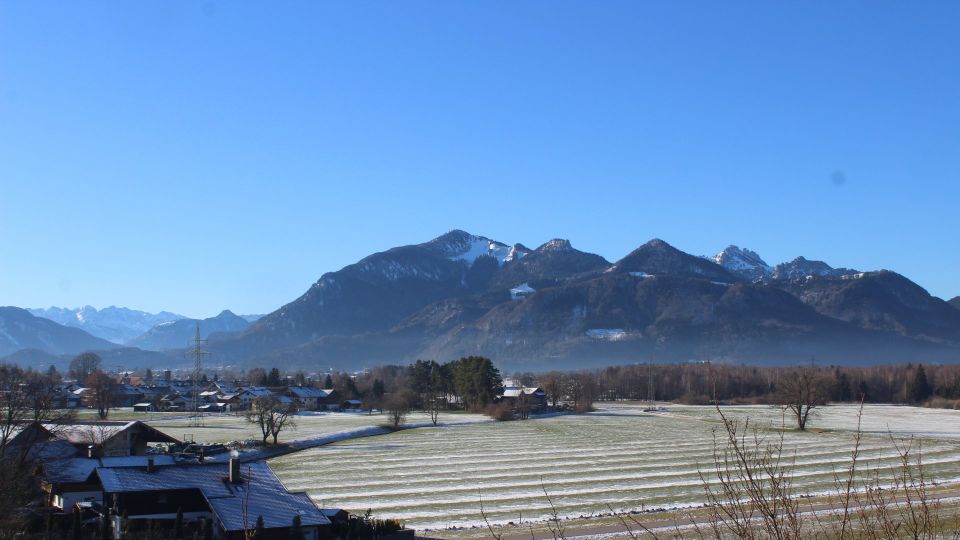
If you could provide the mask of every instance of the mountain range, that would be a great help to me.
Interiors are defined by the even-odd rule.
[[[155,314],[121,307],[112,306],[98,310],[90,305],[77,308],[66,308],[58,307],[27,309],[32,314],[67,326],[81,329],[94,336],[119,344],[124,344],[146,332],[157,325],[186,318],[184,316],[164,311]]]
[[[37,349],[52,354],[74,354],[87,350],[107,350],[120,347],[116,344],[94,336],[78,328],[66,326],[50,320],[32,315],[28,310],[9,306],[0,308],[0,357],[25,349]]]
[[[791,363],[816,359],[833,363],[960,360],[960,311],[894,271],[856,271],[801,257],[771,266],[753,251],[731,246],[710,258],[693,256],[655,238],[613,263],[597,255],[577,250],[566,240],[556,239],[533,249],[455,230],[425,243],[398,247],[367,257],[336,272],[326,273],[300,297],[240,332],[210,341],[213,352],[241,364],[352,368],[384,362],[404,362],[419,358],[447,359],[470,354],[486,355],[513,369],[575,368],[625,362],[706,360],[757,363]]]
[[[199,327],[201,339],[207,339],[214,333],[238,332],[246,329],[251,323],[247,318],[236,315],[227,309],[216,316],[201,320],[184,318],[160,324],[127,342],[127,346],[153,351],[159,351],[185,348],[194,338]]]
[[[909,361],[960,361],[960,297],[946,303],[892,270],[859,271],[801,257],[772,266],[751,250],[731,245],[713,257],[692,256],[659,239],[650,240],[615,262],[574,248],[568,240],[554,239],[534,249],[455,230],[427,242],[393,248],[321,276],[302,296],[251,323],[228,311],[201,321],[201,331],[219,365],[354,369],[382,363],[408,362],[418,358],[445,360],[467,355],[485,355],[509,369],[586,368],[615,363],[658,361],[720,361],[762,364],[788,364],[816,359],[823,363],[862,364]],[[0,356],[18,350],[7,361],[36,361],[82,349],[101,349],[117,363],[183,362],[183,348],[194,335],[197,320],[181,318],[165,321],[124,342],[124,348],[89,335],[69,334],[60,345],[50,327],[32,320],[27,326],[21,309],[15,313],[20,336],[0,343]],[[11,335],[8,314],[0,310],[0,339]],[[29,338],[30,328],[47,338]]]

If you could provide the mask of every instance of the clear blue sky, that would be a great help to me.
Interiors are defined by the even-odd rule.
[[[654,236],[694,254],[711,254],[732,243],[755,249],[772,264],[803,254],[838,266],[899,271],[942,298],[960,294],[960,210],[960,2],[535,2],[47,2],[28,0],[0,2],[0,304],[28,307],[112,304],[207,317],[226,307],[241,313],[270,311],[302,294],[320,275],[392,246],[424,241],[455,228],[533,247],[554,237],[567,237],[578,247],[615,260]]]

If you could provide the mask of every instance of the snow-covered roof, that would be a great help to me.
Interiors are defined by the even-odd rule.
[[[129,384],[121,384],[116,387],[114,391],[115,394],[130,395],[139,395],[143,393],[136,388]]]
[[[244,393],[251,395],[255,397],[262,397],[272,395],[272,392],[268,388],[262,387],[257,387],[251,386],[242,388],[239,393],[243,394]]]
[[[502,395],[504,397],[519,397],[521,392],[525,395],[545,394],[540,388],[536,387],[525,387],[521,388],[517,387],[506,387]]]
[[[298,387],[294,386],[287,389],[295,397],[301,399],[318,399],[327,397],[327,393],[322,390],[310,387]]]
[[[80,422],[68,424],[52,425],[43,425],[58,438],[65,440],[73,444],[101,444],[128,430],[137,429],[150,435],[150,442],[180,442],[172,437],[140,421],[120,422]]]
[[[173,465],[175,461],[173,455],[159,455],[91,458],[83,457],[73,457],[46,461],[44,467],[44,478],[51,483],[81,483],[87,481],[94,469],[103,467],[107,468],[120,467],[146,466],[148,459],[153,459],[156,465]]]
[[[114,468],[96,468],[97,473],[106,493],[150,492],[183,489],[197,489],[202,493],[212,509],[228,532],[246,530],[262,515],[266,529],[289,527],[295,515],[299,515],[303,526],[328,525],[330,521],[305,493],[290,493],[265,462],[254,462],[240,465],[243,483],[233,484],[227,481],[228,463],[161,466],[148,473],[144,467]]]

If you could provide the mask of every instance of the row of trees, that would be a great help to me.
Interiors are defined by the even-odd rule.
[[[815,378],[825,401],[842,402],[864,401],[870,403],[890,403],[919,404],[936,397],[960,401],[960,366],[908,364],[865,367],[845,367],[808,365],[800,367],[762,367],[738,365],[701,363],[697,364],[645,364],[607,367],[599,370],[575,372],[519,373],[514,376],[526,384],[537,385],[543,388],[551,402],[571,400],[579,387],[599,401],[644,400],[650,399],[696,404],[707,404],[713,402],[771,403],[775,401],[780,389],[794,378],[799,370],[810,371],[809,375]]]

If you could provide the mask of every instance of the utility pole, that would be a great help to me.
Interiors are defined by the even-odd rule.
[[[651,407],[654,406],[656,399],[655,388],[652,365],[648,363],[647,368],[647,383],[648,381],[647,398]]]
[[[195,427],[199,427],[203,425],[202,413],[199,409],[199,404],[200,382],[202,374],[202,359],[211,354],[202,348],[206,341],[201,339],[200,326],[200,322],[197,320],[195,336],[193,342],[193,348],[191,352],[194,360],[194,368],[192,376],[192,392],[193,414],[191,418],[191,426]]]

